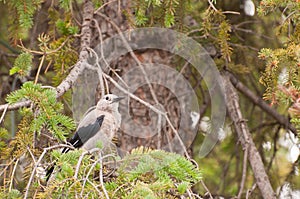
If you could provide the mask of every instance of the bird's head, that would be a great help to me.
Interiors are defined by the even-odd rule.
[[[125,97],[119,97],[113,94],[108,94],[106,95],[105,95],[101,98],[97,104],[97,108],[101,110],[110,111],[118,111],[119,101]]]

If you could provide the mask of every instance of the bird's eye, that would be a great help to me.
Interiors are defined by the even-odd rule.
[[[107,100],[109,100],[109,97],[104,98]]]

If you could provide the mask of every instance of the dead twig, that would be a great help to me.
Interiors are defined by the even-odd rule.
[[[205,184],[203,180],[200,180],[200,181],[202,185],[206,191],[210,198],[210,199],[214,199],[212,195],[209,190]]]
[[[247,166],[248,152],[248,143],[244,151],[243,166],[242,177],[240,185],[240,188],[237,198],[240,199],[242,195],[244,186],[245,184],[247,170]]]
[[[56,145],[49,147],[43,149],[43,153],[40,155],[39,159],[35,162],[34,167],[31,173],[31,175],[28,182],[26,187],[25,190],[24,199],[28,198],[29,190],[32,182],[34,178],[35,173],[38,167],[41,163],[41,162],[45,155],[49,150],[51,150],[64,147],[72,148],[73,150],[73,147],[69,145],[63,144],[59,144],[61,145]]]

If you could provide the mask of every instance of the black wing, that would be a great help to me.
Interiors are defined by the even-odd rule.
[[[78,148],[79,148],[87,141],[92,137],[99,131],[104,119],[104,115],[102,115],[98,117],[95,122],[89,125],[82,127],[79,128],[72,138],[68,141],[73,147]],[[62,153],[66,153],[71,149],[66,147],[66,148],[63,149]]]
[[[95,135],[99,130],[102,125],[104,119],[104,115],[102,115],[98,117],[94,123],[84,127],[79,128],[77,132],[74,135],[69,141],[70,144],[76,148],[78,148],[82,146],[87,140]],[[47,169],[46,174],[46,182],[48,182],[53,171],[54,171],[55,163]],[[71,148],[65,147],[62,151],[62,153],[67,153],[70,149]]]

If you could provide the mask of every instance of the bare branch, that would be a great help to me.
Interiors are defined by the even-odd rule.
[[[237,198],[240,199],[242,195],[245,182],[246,178],[247,168],[248,150],[248,146],[247,145],[244,151],[243,167],[242,175],[242,179],[240,184],[240,188]]]
[[[106,6],[118,0],[111,0],[113,1],[109,1],[105,3],[101,6],[94,12],[95,14],[105,7]]]
[[[255,189],[257,185],[255,182],[252,187],[250,188],[252,189],[248,189],[246,195],[246,199],[248,199],[251,194]]]
[[[88,172],[84,178],[83,181],[83,183],[80,195],[83,199],[83,194],[86,183],[89,179],[88,179],[91,173],[96,166],[97,164],[100,160],[98,160],[94,162],[90,168]],[[97,187],[96,190],[99,192],[97,193],[101,193]],[[101,154],[101,151],[98,152]],[[91,181],[90,183],[92,183]],[[102,194],[101,195],[102,197]]]
[[[16,159],[17,158],[13,158],[8,164],[0,164],[0,167],[6,167],[1,171],[0,176],[4,175],[2,174],[5,173],[5,172],[12,164]]]
[[[17,166],[19,162],[20,158],[18,158],[13,168],[13,170],[11,176],[9,189],[9,193],[11,191],[13,183],[13,180]]]
[[[65,144],[59,144],[61,145],[56,145],[49,147],[43,149],[43,153],[40,156],[38,160],[38,161],[35,162],[34,167],[31,173],[31,175],[28,182],[26,187],[25,190],[24,199],[28,198],[29,190],[32,182],[34,178],[34,176],[38,166],[39,166],[46,153],[50,150],[57,149],[55,148],[69,147],[74,148],[70,146]]]
[[[103,162],[104,156],[103,158],[100,151],[99,155],[100,165],[100,174],[99,172],[100,179],[100,183],[103,191],[105,195],[106,199],[109,199],[109,197],[106,189],[105,189],[103,177]]]
[[[215,7],[213,4],[214,3],[210,0],[208,0],[208,2],[210,6],[214,11],[219,12]]]
[[[62,96],[65,92],[69,90],[75,82],[80,74],[82,73],[87,64],[88,55],[88,47],[90,46],[91,38],[91,30],[90,25],[93,18],[93,10],[94,10],[92,2],[89,0],[85,0],[84,2],[83,15],[83,22],[81,32],[81,49],[79,57],[79,61],[75,64],[69,74],[60,84],[56,89],[57,94],[57,98],[58,97]],[[2,111],[6,109],[9,110],[14,110],[18,109],[22,107],[28,107],[31,103],[31,101],[27,100],[26,101],[18,102],[14,104],[8,105],[9,104],[0,105],[0,111]]]
[[[292,125],[287,118],[282,115],[281,115],[274,109],[269,106],[263,99],[256,95],[241,82],[233,75],[229,73],[228,74],[228,75],[233,86],[243,94],[250,99],[253,103],[257,105],[263,110],[273,117],[275,119],[282,125],[287,128],[291,131],[296,135],[297,135],[297,130]]]
[[[5,105],[4,106],[4,110],[0,119],[0,125],[2,121],[3,120],[9,105],[7,104]]]
[[[128,43],[125,37],[119,27],[108,17],[100,13],[97,13],[97,15],[101,16],[103,18],[107,21],[116,29],[120,36],[125,46],[132,57],[138,65],[143,74],[147,84],[150,90],[150,92],[156,104],[159,104],[157,97],[154,91],[149,79],[145,70],[142,64],[135,54],[134,53],[132,49]]]
[[[95,149],[90,149],[92,150],[88,151],[83,152],[79,158],[78,162],[77,163],[74,175],[74,178],[77,179],[78,177],[79,170],[81,165],[82,159],[83,161],[84,156],[97,152],[101,151],[100,150],[99,148],[93,148]]]
[[[202,185],[206,191],[210,198],[211,199],[213,199],[213,197],[210,192],[206,185],[205,184],[203,180],[200,180],[200,181]]]
[[[230,81],[230,75],[225,75],[227,76],[223,76],[223,80],[225,88],[227,99],[226,101],[227,105],[228,113],[230,117],[233,122],[242,147],[248,151],[248,159],[251,165],[254,175],[257,184],[262,194],[263,198],[268,199],[276,198],[276,196],[271,185],[268,177],[264,168],[264,164],[263,163],[260,155],[257,149],[249,132],[248,126],[245,121],[242,117],[242,115],[239,104],[239,99],[237,93],[235,89]]]
[[[0,110],[1,112],[5,110],[10,110],[8,111],[15,110],[16,110],[22,107],[26,107],[30,106],[31,102],[32,101],[27,100],[25,101],[19,102],[9,105],[8,103],[6,104],[0,105]]]

